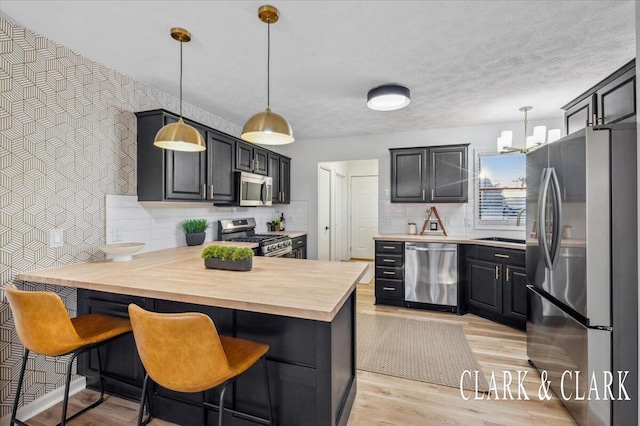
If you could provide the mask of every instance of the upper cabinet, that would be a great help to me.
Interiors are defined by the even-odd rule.
[[[236,142],[236,161],[235,166],[236,170],[250,172],[263,175],[268,175],[268,155],[269,151],[255,146],[249,143],[238,140]]]
[[[468,145],[451,145],[447,146],[390,149],[391,159],[391,202],[402,203],[457,203],[468,202],[468,174],[467,165]]]
[[[232,136],[186,119],[183,121],[199,130],[206,142],[207,150],[200,152],[181,152],[161,149],[152,145],[156,134],[164,125],[178,121],[178,116],[163,110],[154,110],[136,113],[138,124],[137,167],[139,201],[208,201],[222,204],[234,202],[235,192],[234,171],[247,171],[264,175],[269,175],[269,157],[273,155],[278,159],[278,192],[274,195],[274,202],[288,203],[290,190],[290,159],[245,142]],[[275,201],[278,196],[281,201]]]
[[[604,125],[630,121],[635,121],[636,110],[635,85],[635,59],[634,59],[563,107],[565,111],[565,124],[566,134],[570,134],[583,128],[587,125]]]
[[[286,157],[270,152],[268,153],[268,164],[269,176],[272,177],[272,204],[290,204],[290,159]]]

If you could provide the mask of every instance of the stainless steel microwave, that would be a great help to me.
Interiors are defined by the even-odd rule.
[[[236,203],[240,206],[272,206],[272,178],[270,177],[244,172],[236,172]]]

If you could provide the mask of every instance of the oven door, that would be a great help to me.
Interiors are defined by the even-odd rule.
[[[268,206],[272,205],[272,179],[273,178],[244,172],[238,172],[237,179],[237,185],[239,205],[242,206]]]

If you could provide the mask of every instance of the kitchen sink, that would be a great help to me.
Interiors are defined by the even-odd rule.
[[[481,238],[477,238],[474,240],[492,241],[510,243],[525,244],[525,240],[523,239],[517,239],[498,237],[485,237]]]

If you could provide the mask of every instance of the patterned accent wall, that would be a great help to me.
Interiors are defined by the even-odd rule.
[[[23,349],[16,334],[4,291],[5,285],[20,272],[65,265],[104,257],[97,247],[105,243],[105,194],[136,195],[136,118],[133,112],[161,108],[178,111],[178,99],[99,64],[7,20],[0,19],[0,299],[0,418],[10,413],[16,389]],[[64,369],[54,358],[35,356],[29,360],[23,405],[62,385]],[[239,135],[240,127],[190,105],[184,105],[184,116],[230,134]],[[49,231],[54,228],[64,229],[64,247],[49,248]],[[76,307],[76,295],[74,290],[50,287],[63,296],[68,309],[73,313]],[[29,285],[30,289],[43,290],[45,286]]]

